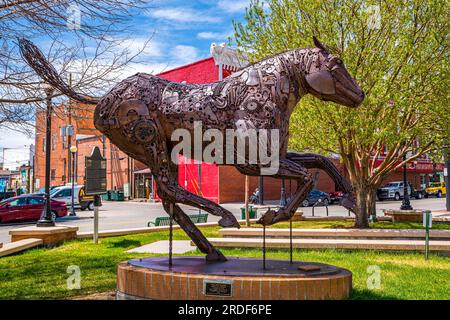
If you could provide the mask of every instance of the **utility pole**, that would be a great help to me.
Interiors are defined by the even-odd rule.
[[[73,177],[71,173],[74,168],[71,168],[72,161],[71,157],[72,155],[70,150],[71,146],[71,138],[72,138],[68,131],[70,130],[72,123],[72,100],[69,96],[68,105],[68,126],[65,133],[67,138],[67,155],[68,159],[67,164],[67,182],[72,182],[70,181],[74,178]],[[69,73],[69,86],[72,87],[72,73]]]

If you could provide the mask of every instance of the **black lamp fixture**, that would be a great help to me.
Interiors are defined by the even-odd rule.
[[[406,159],[406,155],[407,154],[403,155],[403,159],[404,163],[403,168],[403,199],[402,204],[400,208],[400,210],[413,210],[413,208],[410,203],[409,195],[408,190],[407,171]]]

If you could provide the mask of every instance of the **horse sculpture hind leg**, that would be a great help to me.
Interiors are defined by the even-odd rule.
[[[322,169],[331,177],[335,184],[337,190],[344,192],[344,197],[340,200],[340,205],[351,211],[354,211],[354,206],[355,206],[352,187],[345,177],[341,174],[332,161],[326,157],[318,154],[310,153],[305,153],[287,152],[286,158],[290,160],[300,164],[306,168],[310,169],[313,168]]]

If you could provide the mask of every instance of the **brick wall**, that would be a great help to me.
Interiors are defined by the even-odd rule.
[[[238,170],[231,166],[219,166],[219,203],[236,202],[244,201],[245,183],[245,176],[241,174]],[[277,179],[267,176],[263,178],[264,200],[279,200],[281,193],[281,179]],[[321,170],[310,170],[313,175],[318,171],[319,171],[318,179],[315,187],[323,191],[330,192],[335,191],[335,187],[334,182],[330,179],[326,173]],[[285,180],[286,197],[289,197],[295,190],[297,185],[295,180]],[[258,177],[250,177],[249,191],[250,195],[253,193],[258,186]]]
[[[70,144],[77,146],[78,150],[76,157],[76,181],[80,184],[84,184],[84,161],[85,157],[90,155],[94,146],[98,146],[103,154],[103,149],[101,135],[94,127],[90,110],[94,107],[90,106],[77,105],[74,109],[72,121],[75,134],[95,135],[92,137],[76,141],[74,135]],[[60,128],[68,124],[68,115],[66,107],[62,105],[54,106],[54,112],[52,116],[52,124],[51,128],[52,136],[51,161],[51,172],[54,172],[54,180],[51,180],[51,186],[62,185],[69,182],[69,174],[72,175],[72,168],[69,173],[68,171],[72,166],[72,161],[69,166],[68,144],[60,134]],[[123,189],[123,184],[128,182],[128,157],[114,146],[106,138],[107,178],[108,189]],[[36,113],[35,162],[35,179],[39,179],[39,187],[45,186],[45,155],[44,140],[46,132],[45,111],[39,111]],[[138,167],[143,165],[138,163]]]
[[[65,117],[66,111],[64,106],[59,105],[54,107],[54,113],[52,114],[51,133],[52,131],[53,149],[51,146],[51,170],[54,170],[54,180],[50,181],[52,186],[64,184],[68,182],[68,144],[64,145],[63,142],[63,137],[61,137],[59,131],[61,127],[67,124],[66,118]],[[36,130],[35,143],[36,147],[35,152],[35,177],[36,181],[39,181],[39,188],[44,187],[45,183],[45,149],[46,123],[45,119],[46,115],[45,111],[38,111],[36,114]]]

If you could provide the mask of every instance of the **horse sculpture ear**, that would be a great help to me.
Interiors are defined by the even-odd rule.
[[[329,71],[319,71],[305,76],[305,79],[307,83],[312,89],[320,94],[325,95],[330,95],[335,93],[335,83],[333,78]]]
[[[329,53],[329,51],[327,47],[323,44],[314,36],[313,37],[313,41],[316,47],[317,47],[323,50],[328,53]]]

